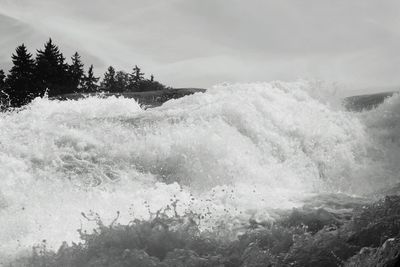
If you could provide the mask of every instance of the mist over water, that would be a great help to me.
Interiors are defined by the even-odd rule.
[[[337,102],[316,83],[301,81],[292,83],[281,82],[223,85],[216,86],[208,91],[168,102],[160,107],[144,110],[132,99],[110,97],[106,99],[93,97],[75,101],[53,101],[46,99],[37,99],[22,110],[0,114],[0,226],[0,255],[8,256],[28,250],[35,244],[45,239],[50,246],[58,247],[62,241],[78,241],[77,229],[94,227],[80,213],[97,212],[105,222],[111,222],[120,211],[119,222],[127,223],[134,218],[147,218],[150,213],[176,201],[178,213],[190,211],[205,215],[203,228],[207,228],[207,222],[223,221],[227,229],[236,227],[250,218],[273,219],[273,209],[288,209],[301,205],[306,198],[325,193],[341,193],[364,196],[399,182],[400,108],[400,96],[394,96],[375,110],[358,113],[347,112],[338,107]]]

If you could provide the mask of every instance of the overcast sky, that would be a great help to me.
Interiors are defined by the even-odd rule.
[[[24,42],[33,53],[51,36],[68,58],[76,50],[81,53],[86,64],[94,64],[98,74],[102,74],[107,66],[111,65],[128,71],[136,64],[142,67],[145,72],[154,74],[158,80],[173,86],[207,87],[220,82],[234,82],[284,80],[295,80],[299,78],[320,79],[345,85],[348,89],[381,86],[400,86],[400,1],[352,0],[270,0],[91,0],[0,0],[0,68],[8,69],[10,57],[16,46]]]

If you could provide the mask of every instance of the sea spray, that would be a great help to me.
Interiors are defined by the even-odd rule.
[[[76,101],[54,101],[39,98],[22,110],[0,114],[0,165],[1,215],[0,250],[3,255],[13,255],[45,239],[49,246],[56,247],[63,241],[78,240],[77,229],[94,227],[83,218],[81,212],[97,212],[106,223],[111,222],[119,210],[121,223],[127,223],[134,218],[143,218],[171,203],[177,203],[177,212],[190,211],[207,216],[209,222],[223,221],[227,230],[251,218],[263,220],[271,219],[271,209],[287,209],[301,205],[305,197],[326,192],[365,193],[375,184],[375,177],[358,175],[367,173],[371,139],[361,117],[338,109],[310,94],[308,88],[316,85],[303,81],[292,83],[281,82],[223,85],[217,86],[207,92],[169,101],[159,108],[143,110],[133,99],[92,97]]]
[[[387,99],[381,105],[374,109],[365,111],[357,114],[357,116],[364,125],[368,133],[369,143],[366,147],[368,150],[368,155],[365,159],[365,166],[358,176],[362,176],[364,181],[369,180],[368,184],[373,188],[377,189],[382,188],[387,188],[400,182],[400,100],[400,96],[398,93]]]

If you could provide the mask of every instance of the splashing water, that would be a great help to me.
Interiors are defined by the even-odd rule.
[[[157,108],[144,110],[132,99],[110,97],[106,99],[92,97],[76,101],[53,101],[38,98],[22,110],[0,114],[0,226],[0,256],[5,257],[27,249],[44,239],[55,248],[63,241],[78,240],[77,228],[91,226],[81,217],[81,212],[96,211],[106,222],[114,219],[118,210],[121,214],[120,221],[125,223],[135,218],[143,218],[172,202],[178,201],[177,212],[191,211],[206,215],[209,221],[224,220],[227,229],[251,218],[269,219],[271,209],[285,209],[301,205],[303,199],[316,194],[338,192],[349,194],[364,194],[399,182],[400,106],[400,97],[395,96],[375,110],[358,114],[343,111],[312,95],[316,84],[303,81],[292,83],[281,82],[227,85],[216,86],[207,92],[172,100]]]

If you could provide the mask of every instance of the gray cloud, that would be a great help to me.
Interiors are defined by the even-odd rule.
[[[135,64],[143,66],[144,70],[151,70],[161,81],[176,86],[207,86],[224,81],[266,81],[274,79],[294,80],[301,77],[321,79],[345,84],[350,88],[374,86],[391,86],[400,85],[400,59],[398,51],[400,47],[400,1],[350,0],[314,0],[297,1],[289,0],[274,1],[258,0],[243,1],[237,0],[155,0],[151,1],[107,0],[88,1],[68,0],[53,1],[49,0],[0,0],[0,14],[9,17],[1,21],[0,34],[5,37],[1,42],[0,62],[7,58],[14,47],[23,40],[38,49],[48,36],[52,36],[60,45],[65,53],[71,54],[76,48],[82,53],[87,64],[93,63],[100,73],[110,64],[123,69],[128,69]]]

